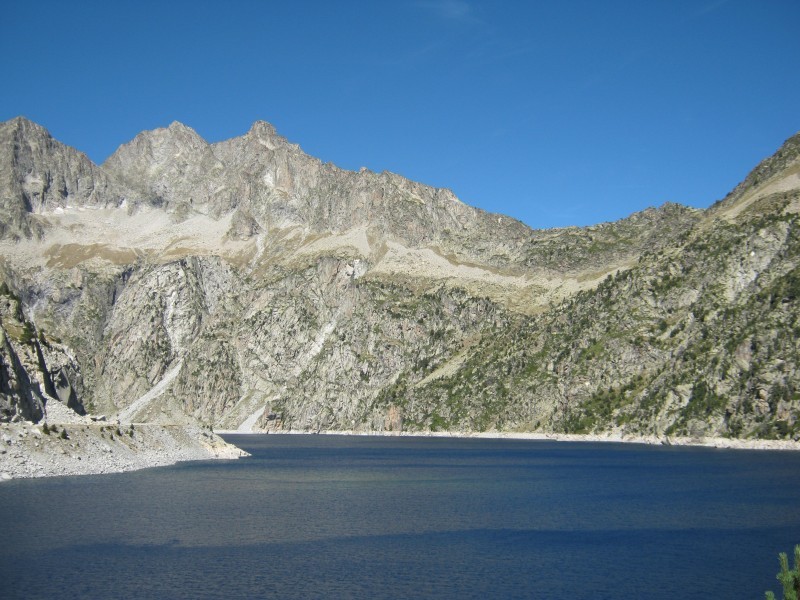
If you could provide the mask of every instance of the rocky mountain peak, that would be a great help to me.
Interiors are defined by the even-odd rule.
[[[168,130],[173,131],[194,131],[193,129],[184,124],[177,120],[173,120],[167,128]]]
[[[35,136],[46,137],[50,137],[49,132],[43,127],[23,116],[18,116],[0,124],[0,131],[2,131],[4,136],[11,132],[15,132],[26,137]]]
[[[284,137],[280,135],[272,124],[262,120],[257,120],[252,125],[246,134],[228,141],[240,147],[247,148],[258,148],[262,150],[266,148],[270,150],[285,149],[291,151],[296,154],[302,154],[303,158],[310,160],[314,160],[313,158],[304,154],[300,149],[299,145],[290,142]],[[223,142],[219,145],[225,145],[227,142]]]
[[[267,122],[262,120],[256,120],[249,130],[247,135],[255,136],[264,139],[268,138],[279,137],[274,126]]]
[[[104,168],[116,169],[124,166],[124,163],[138,160],[139,157],[162,162],[167,159],[179,153],[186,152],[200,152],[209,145],[195,130],[177,121],[173,121],[168,127],[155,129],[142,132],[129,142],[122,145],[103,163]]]
[[[22,116],[0,124],[0,237],[25,237],[42,234],[43,228],[33,215],[71,206],[96,206],[119,205],[126,197],[134,200],[135,194],[131,194],[113,181],[84,154],[55,140],[47,130]]]
[[[211,200],[208,187],[219,187],[217,178],[224,169],[224,165],[214,154],[209,144],[193,129],[175,120],[168,127],[142,132],[131,141],[119,147],[102,165],[103,169],[139,192],[151,204],[164,207],[173,212],[185,213],[191,209],[207,212],[216,212],[208,204]]]
[[[800,132],[785,141],[775,153],[761,161],[747,176],[742,182],[738,185],[722,200],[714,204],[709,210],[710,214],[726,216],[735,216],[755,203],[762,199],[775,194],[786,193],[800,188]]]
[[[35,154],[41,155],[65,148],[61,143],[55,140],[45,128],[23,116],[19,116],[0,124],[0,143],[3,149],[3,155],[25,161],[25,157]],[[77,151],[73,151],[77,154],[82,154]]]

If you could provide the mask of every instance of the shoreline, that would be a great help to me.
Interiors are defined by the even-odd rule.
[[[800,451],[800,441],[782,440],[748,440],[724,438],[700,438],[621,435],[617,433],[601,434],[574,434],[491,431],[487,432],[363,431],[346,430],[306,431],[301,430],[269,431],[204,430],[197,426],[181,425],[97,423],[62,423],[57,427],[70,430],[66,440],[55,434],[44,434],[41,424],[21,423],[0,425],[0,482],[11,479],[118,473],[174,464],[185,461],[240,458],[248,455],[244,450],[220,437],[227,435],[324,435],[427,438],[501,439],[565,442],[638,444],[642,445],[711,448],[729,450]],[[121,430],[124,435],[111,435]]]
[[[330,435],[392,437],[429,437],[495,439],[511,439],[544,441],[596,443],[614,443],[637,444],[655,446],[670,446],[693,447],[739,450],[800,451],[800,441],[722,438],[718,437],[700,438],[660,436],[640,436],[616,434],[574,434],[523,432],[504,432],[500,431],[478,432],[412,432],[335,430],[327,430],[318,432],[299,430],[275,431],[255,431],[245,432],[234,430],[214,430],[217,435]]]
[[[26,421],[0,424],[0,482],[17,479],[64,476],[119,473],[169,465],[185,461],[220,459],[235,459],[249,454],[210,431],[195,425],[180,424],[168,425],[146,423],[138,424],[120,424],[116,422],[77,422],[67,423],[32,423]]]

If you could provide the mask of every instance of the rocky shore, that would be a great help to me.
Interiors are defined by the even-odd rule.
[[[218,433],[243,433],[238,431],[218,432],[190,423],[172,425],[107,421],[102,417],[81,416],[54,399],[47,403],[45,417],[38,424],[26,420],[0,424],[0,481],[21,478],[111,473],[168,465],[187,460],[235,459],[249,454],[219,437]],[[374,432],[329,430],[318,433],[334,435],[378,435],[414,437],[451,437],[542,440],[579,442],[609,442],[657,445],[692,446],[754,450],[800,450],[800,442],[785,440],[749,440],[722,438],[699,438],[644,436],[630,436],[618,434],[599,434],[591,435],[517,432]],[[308,434],[308,431],[286,431],[285,434]]]
[[[800,442],[787,440],[738,439],[714,437],[704,437],[636,436],[613,434],[552,434],[530,433],[487,432],[483,433],[470,434],[469,437],[549,440],[557,441],[633,443],[651,445],[682,446],[708,447],[713,448],[751,450],[789,450],[800,451]]]
[[[740,439],[712,437],[633,436],[612,433],[606,434],[573,434],[493,431],[481,432],[377,432],[352,431],[319,431],[323,435],[345,435],[419,437],[442,437],[541,440],[576,442],[596,442],[629,443],[651,445],[706,447],[711,448],[749,450],[777,450],[800,451],[800,441],[786,440]],[[309,431],[288,431],[279,433],[292,434],[309,434]],[[221,433],[242,434],[242,431],[226,431]]]
[[[231,459],[247,456],[247,453],[228,443],[210,430],[194,425],[128,424],[99,421],[77,415],[56,401],[49,403],[47,419],[37,423],[25,421],[0,424],[0,481],[18,478],[92,474],[121,472],[166,465],[188,460]]]
[[[242,434],[238,431],[216,432],[194,425],[128,424],[98,421],[76,415],[68,419],[63,418],[35,424],[27,421],[0,424],[0,481],[18,478],[110,473],[121,472],[166,465],[188,460],[231,459],[247,456],[246,452],[223,440],[217,433]],[[321,435],[372,435],[383,436],[547,440],[552,441],[634,443],[638,444],[707,447],[726,449],[800,451],[800,442],[785,440],[744,440],[740,439],[605,435],[591,435],[514,432],[390,432],[320,431]],[[280,434],[308,434],[308,431],[287,431]],[[251,435],[265,435],[253,431]]]

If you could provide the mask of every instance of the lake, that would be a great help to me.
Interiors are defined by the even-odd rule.
[[[204,461],[122,474],[9,481],[0,485],[3,522],[0,549],[0,598],[532,598],[763,599],[766,588],[779,592],[777,554],[800,544],[800,453],[519,440],[305,435],[225,435],[254,456],[236,461]]]

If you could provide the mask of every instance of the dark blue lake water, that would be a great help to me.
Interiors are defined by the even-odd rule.
[[[761,452],[511,440],[321,436],[225,436],[254,455],[246,460],[191,463],[125,474],[11,481],[0,485],[0,598],[380,598],[759,599],[766,589],[777,590],[777,554],[800,543],[800,453]]]

